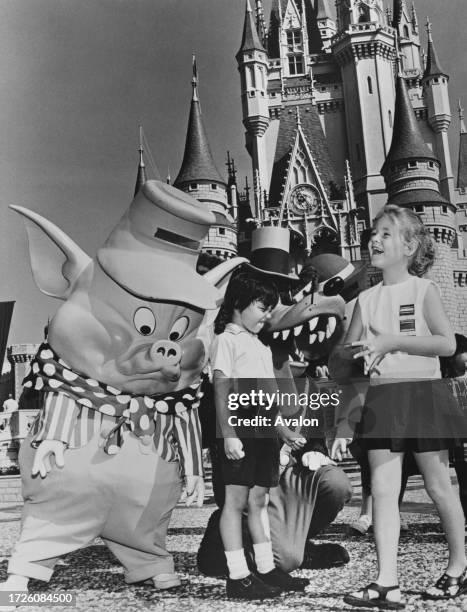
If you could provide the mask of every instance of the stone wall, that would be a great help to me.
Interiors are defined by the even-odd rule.
[[[0,476],[0,504],[7,503],[23,503],[23,499],[21,495],[21,478],[18,474],[18,476]]]

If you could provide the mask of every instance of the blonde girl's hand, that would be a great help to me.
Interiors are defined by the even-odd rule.
[[[361,348],[361,350],[356,352],[353,357],[355,359],[363,357],[365,366],[364,367],[365,374],[375,372],[379,374],[378,366],[384,358],[386,354],[394,350],[394,336],[383,333],[370,325],[369,330],[374,337],[350,343],[352,347]]]
[[[224,438],[224,450],[226,455],[228,459],[233,460],[237,460],[242,459],[245,455],[243,448],[243,445],[240,439],[236,437],[229,438]]]

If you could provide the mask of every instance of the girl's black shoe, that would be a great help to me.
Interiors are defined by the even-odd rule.
[[[240,579],[227,579],[226,590],[227,597],[243,599],[265,599],[277,597],[281,594],[282,590],[281,588],[267,584],[253,574],[249,574],[247,577]]]
[[[260,579],[267,584],[270,585],[279,587],[283,591],[303,591],[309,584],[309,579],[303,578],[293,577],[282,569],[276,567],[268,573],[263,574],[261,573],[257,574]]]

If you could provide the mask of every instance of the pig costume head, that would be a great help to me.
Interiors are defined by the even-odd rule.
[[[218,288],[236,266],[244,260],[239,258],[225,262],[201,277],[195,270],[202,242],[216,217],[188,195],[162,182],[149,180],[136,196],[129,208],[93,260],[60,229],[36,213],[17,206],[11,207],[26,218],[34,279],[42,292],[65,301],[51,321],[48,332],[48,341],[52,349],[75,371],[129,393],[140,395],[154,395],[185,388],[197,380],[206,360],[205,345],[201,339],[200,327],[207,311],[215,311],[223,297]]]

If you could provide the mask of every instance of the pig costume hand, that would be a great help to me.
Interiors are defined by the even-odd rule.
[[[215,311],[223,295],[217,288],[244,259],[226,261],[203,277],[195,271],[201,244],[216,217],[197,201],[163,182],[147,181],[94,259],[89,258],[64,232],[38,214],[19,207],[12,207],[26,218],[33,276],[42,292],[65,301],[49,324],[48,342],[40,347],[24,386],[41,391],[42,407],[19,454],[25,501],[21,534],[9,564],[9,575],[49,581],[58,557],[89,544],[99,535],[125,567],[125,580],[130,583],[153,578],[155,588],[169,588],[180,584],[164,542],[171,514],[181,495],[181,478],[185,479],[188,503],[202,504],[204,494],[200,431],[198,415],[200,374],[207,360],[209,335],[201,328],[211,320],[207,313]]]

